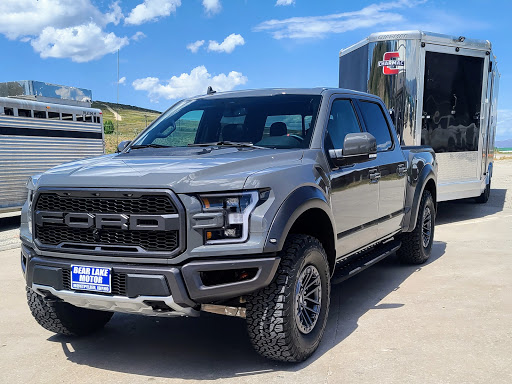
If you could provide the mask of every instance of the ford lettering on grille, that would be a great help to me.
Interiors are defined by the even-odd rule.
[[[179,229],[179,217],[177,214],[159,215],[137,215],[115,214],[70,213],[36,211],[36,225],[41,226],[45,224],[59,224],[74,228],[95,228],[99,229],[108,228],[113,228],[125,230],[143,230],[166,231]]]

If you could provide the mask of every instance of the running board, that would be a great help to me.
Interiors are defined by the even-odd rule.
[[[362,255],[357,258],[350,260],[343,265],[337,268],[331,280],[331,284],[337,284],[342,282],[380,261],[398,250],[401,245],[401,241],[394,240],[378,247],[370,252]]]

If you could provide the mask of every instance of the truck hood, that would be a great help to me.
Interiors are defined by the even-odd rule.
[[[254,173],[275,166],[297,165],[303,154],[303,150],[279,150],[269,149],[212,147],[194,148],[148,148],[133,150],[127,153],[109,155],[67,163],[53,168],[46,172],[39,178],[38,187],[53,187],[146,188],[169,188],[178,193],[221,191],[243,189],[247,178]]]

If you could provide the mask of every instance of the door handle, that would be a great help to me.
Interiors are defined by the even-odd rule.
[[[376,170],[370,170],[369,179],[370,179],[370,183],[377,183],[381,177],[381,174]]]
[[[397,174],[401,177],[406,175],[407,173],[407,167],[403,164],[399,164],[397,168]]]

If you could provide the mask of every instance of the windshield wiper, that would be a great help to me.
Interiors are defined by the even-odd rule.
[[[151,143],[153,144],[138,145],[134,145],[129,148],[129,149],[133,149],[150,148],[171,148],[172,146],[157,144]]]
[[[193,147],[198,146],[198,147],[219,146],[227,146],[240,147],[244,147],[262,149],[268,149],[265,147],[257,146],[255,145],[251,142],[242,142],[222,141],[218,141],[220,142],[200,143],[194,143],[188,144],[188,146]]]

